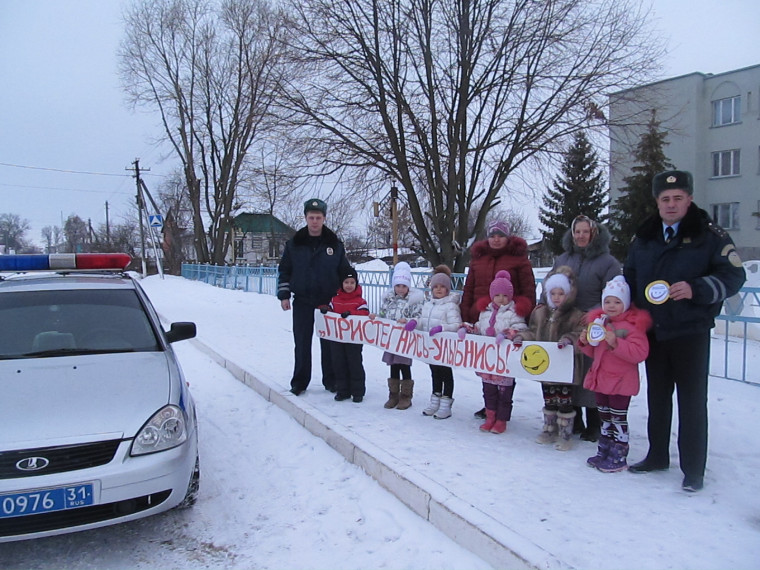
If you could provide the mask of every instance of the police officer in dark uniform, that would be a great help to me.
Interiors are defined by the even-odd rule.
[[[645,459],[629,467],[634,474],[669,469],[669,450],[674,388],[678,395],[678,444],[681,469],[684,475],[682,489],[692,492],[702,489],[707,450],[707,392],[710,344],[710,331],[725,299],[737,293],[747,278],[731,237],[710,219],[707,213],[693,203],[693,178],[689,172],[673,170],[657,174],[653,180],[653,193],[659,211],[644,221],[635,234],[624,267],[624,275],[632,290],[632,299],[638,307],[649,310],[655,324],[649,332],[650,353],[646,361],[649,449]]]
[[[340,276],[350,268],[343,244],[334,232],[325,225],[327,205],[322,199],[313,198],[305,201],[304,208],[306,227],[300,229],[286,244],[279,266],[278,289],[277,295],[283,310],[293,310],[293,327],[295,363],[290,392],[298,396],[307,389],[311,378],[312,358],[311,352],[314,323],[314,310],[319,306],[328,304],[340,286]],[[320,338],[322,379],[325,389],[335,393],[335,382],[328,341]],[[294,300],[291,306],[291,294]]]

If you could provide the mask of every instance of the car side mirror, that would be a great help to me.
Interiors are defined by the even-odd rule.
[[[165,333],[167,341],[171,343],[196,337],[196,324],[193,322],[176,322],[170,324],[170,330]]]

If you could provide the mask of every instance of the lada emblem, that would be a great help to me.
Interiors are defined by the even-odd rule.
[[[16,463],[16,468],[22,471],[36,471],[41,470],[45,468],[50,464],[49,460],[43,457],[29,457],[21,460]]]

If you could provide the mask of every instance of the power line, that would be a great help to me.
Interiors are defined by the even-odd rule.
[[[81,171],[62,169],[53,168],[22,165],[0,162],[0,166],[3,166],[17,168],[35,170],[64,173],[87,175],[102,176],[118,177],[122,178],[126,177],[130,177],[130,175],[124,174],[102,173],[96,172]],[[163,176],[161,175],[153,175],[156,176]]]
[[[0,186],[4,187],[15,188],[35,189],[42,190],[51,190],[68,191],[92,193],[123,194],[128,194],[132,192],[129,190],[124,191],[114,190],[91,190],[75,188],[50,187],[44,186],[33,186],[14,184],[0,183]]]

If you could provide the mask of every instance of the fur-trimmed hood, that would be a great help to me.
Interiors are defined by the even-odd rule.
[[[337,247],[340,241],[337,235],[331,230],[327,226],[323,226],[322,229],[321,239],[324,244],[329,247]],[[308,227],[300,228],[293,237],[293,243],[297,246],[302,246],[307,244],[310,236],[308,231]]]
[[[471,246],[471,259],[476,259],[487,256],[495,257],[499,257],[503,255],[522,256],[526,256],[528,252],[528,245],[525,239],[517,236],[508,236],[506,244],[504,248],[496,249],[491,248],[487,239],[476,242]]]
[[[577,247],[574,243],[572,233],[572,229],[568,229],[563,236],[562,241],[563,250],[568,253],[575,253],[580,254],[588,259],[593,259],[605,254],[609,254],[609,246],[611,239],[611,234],[605,225],[601,224],[597,224],[597,233],[586,248]]]

